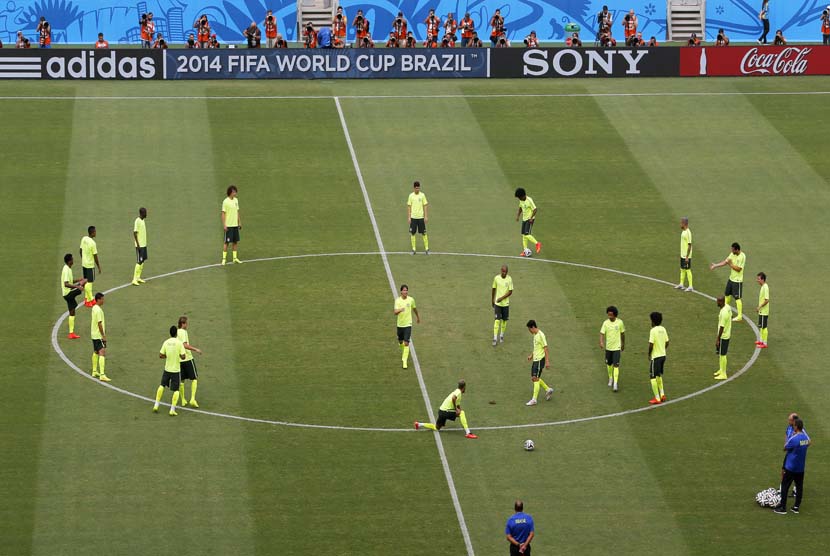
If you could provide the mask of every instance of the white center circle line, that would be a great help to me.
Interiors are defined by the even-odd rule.
[[[752,355],[742,368],[724,380],[697,391],[666,401],[659,405],[651,405],[610,413],[556,421],[533,423],[476,427],[476,430],[497,430],[530,428],[573,424],[623,416],[656,409],[690,399],[708,392],[736,379],[750,369],[760,355],[760,348],[756,347]],[[374,432],[414,432],[413,428],[360,427],[314,424],[255,418],[186,407],[180,407],[176,409],[239,421],[280,426],[317,429]],[[672,282],[644,275],[592,265],[567,261],[504,255],[446,252],[431,252],[430,256],[450,256],[484,258],[513,259],[531,262],[553,264],[595,270],[652,281],[663,285],[674,286]],[[68,367],[83,377],[101,386],[131,397],[154,404],[155,399],[97,380],[77,366],[63,351],[58,341],[58,334],[61,326],[69,315],[67,310],[58,319],[52,328],[51,341],[53,349]],[[333,253],[309,254],[247,259],[246,263],[344,256],[380,256],[380,252],[342,252]],[[221,266],[219,262],[165,273],[147,278],[147,282],[177,275]],[[105,295],[131,286],[129,282],[103,291]],[[757,339],[761,338],[756,324],[748,319],[743,319],[753,331]],[[716,297],[694,290],[693,293],[713,301]],[[410,252],[387,252],[386,255],[410,255]],[[169,407],[169,403],[162,402],[162,405]]]

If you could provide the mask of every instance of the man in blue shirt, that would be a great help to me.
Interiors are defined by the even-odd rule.
[[[317,44],[318,48],[332,48],[331,31],[330,27],[325,26],[320,28],[318,32],[317,40]]]
[[[794,434],[788,439],[784,447],[786,454],[784,465],[784,475],[781,486],[781,505],[775,507],[773,511],[778,514],[786,514],[786,506],[789,487],[794,481],[796,486],[796,494],[795,503],[791,511],[798,514],[803,492],[803,482],[807,451],[811,442],[804,430],[804,424],[801,418],[796,417],[793,421]]]
[[[510,545],[510,556],[517,556],[521,555],[530,556],[531,552],[531,548],[530,544],[535,535],[533,519],[529,514],[523,512],[523,502],[520,500],[515,500],[514,507],[516,513],[507,520],[505,531],[506,537]]]

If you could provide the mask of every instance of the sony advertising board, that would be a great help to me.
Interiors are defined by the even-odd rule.
[[[588,48],[492,49],[490,77],[499,78],[543,77],[553,78],[570,77],[637,77],[678,76],[680,61],[679,49],[670,47],[642,48]]]

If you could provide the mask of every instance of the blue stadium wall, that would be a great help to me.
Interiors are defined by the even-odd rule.
[[[242,42],[241,31],[254,20],[262,22],[266,9],[271,8],[278,17],[280,30],[288,41],[296,40],[296,0],[159,0],[136,2],[125,0],[0,0],[0,38],[8,47],[20,30],[34,40],[38,17],[45,16],[53,26],[53,43],[93,43],[101,31],[112,44],[133,44],[139,41],[138,17],[141,12],[153,11],[158,28],[170,42],[182,42],[198,15],[204,13],[211,19],[213,29],[222,42]],[[419,39],[423,38],[425,27],[422,22],[433,7],[443,16],[450,11],[456,14],[471,13],[478,27],[483,30],[495,9],[500,9],[505,17],[509,38],[519,41],[533,29],[542,41],[563,41],[565,24],[572,22],[581,25],[583,38],[593,36],[595,14],[607,3],[618,21],[631,8],[635,9],[644,35],[665,39],[666,2],[658,0],[511,0],[400,0],[395,3],[382,0],[341,0],[348,16],[352,17],[358,8],[362,9],[372,23],[372,35],[377,39],[385,37],[398,10],[402,11],[411,23],[419,22],[411,28]],[[760,34],[761,24],[757,17],[761,1],[747,2],[743,0],[708,0],[707,5],[707,39],[711,39],[722,27],[732,39],[739,41],[754,40]],[[820,41],[819,15],[830,0],[771,0],[771,30],[782,29],[789,40],[804,41]],[[615,36],[622,36],[621,27],[615,22]],[[349,39],[353,38],[353,30],[349,29]],[[490,32],[485,30],[482,39]]]

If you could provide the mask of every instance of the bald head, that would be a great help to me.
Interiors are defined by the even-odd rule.
[[[519,499],[517,499],[514,503],[514,510],[517,512],[522,512],[523,510],[523,502]]]

